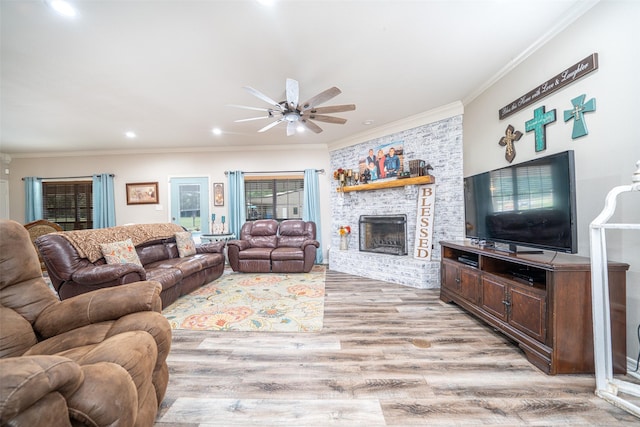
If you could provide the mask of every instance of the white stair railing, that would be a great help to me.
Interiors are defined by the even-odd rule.
[[[618,195],[627,192],[634,192],[640,195],[640,160],[636,164],[637,169],[633,175],[631,185],[618,186],[612,189],[606,197],[604,210],[590,223],[592,307],[594,342],[594,354],[596,387],[595,394],[610,403],[640,418],[640,407],[620,394],[640,397],[640,386],[630,382],[614,378],[613,369],[611,326],[605,229],[616,229],[640,230],[640,224],[607,223],[615,212]]]

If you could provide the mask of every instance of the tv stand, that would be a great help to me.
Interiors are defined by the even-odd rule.
[[[530,362],[547,374],[594,373],[594,352],[591,308],[590,259],[573,255],[544,251],[534,254],[519,252],[509,253],[463,241],[459,242],[442,242],[441,279],[440,299],[445,302],[453,302],[516,342]],[[626,374],[626,272],[629,264],[610,262],[608,264],[612,323],[613,360],[616,373]]]

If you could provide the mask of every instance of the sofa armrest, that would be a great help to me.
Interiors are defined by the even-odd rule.
[[[248,241],[244,240],[231,240],[227,242],[227,246],[236,246],[241,250],[245,250],[251,247],[250,243]]]
[[[225,241],[221,241],[217,242],[202,243],[196,246],[196,253],[222,253],[225,245]]]
[[[156,281],[141,281],[115,287],[105,288],[75,296],[51,305],[42,311],[34,323],[34,328],[44,339],[75,329],[92,324],[112,320],[116,320],[128,314],[144,311],[151,311],[162,312],[162,303],[160,296],[162,285]]]
[[[143,267],[130,263],[125,264],[113,264],[91,265],[81,268],[73,272],[71,276],[71,280],[79,284],[88,285],[94,285],[118,280],[119,278],[132,273],[138,273],[140,282],[146,280],[146,273]]]
[[[84,377],[80,365],[68,358],[59,356],[20,356],[0,360],[0,425],[8,425],[9,421],[24,412],[51,393],[57,392],[66,398],[74,393],[82,384]],[[55,418],[56,414],[48,411],[48,416]],[[66,407],[64,413],[68,417]]]
[[[311,245],[316,246],[314,247],[319,248],[320,245],[318,241],[317,240],[313,240],[309,239],[304,241],[303,242],[301,246],[303,250],[308,246]]]

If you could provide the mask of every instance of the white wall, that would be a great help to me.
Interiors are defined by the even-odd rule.
[[[10,218],[22,223],[25,219],[25,204],[22,178],[27,176],[54,177],[91,175],[95,173],[115,173],[116,224],[170,222],[170,215],[168,195],[169,187],[169,178],[176,177],[203,176],[209,177],[210,185],[210,200],[212,200],[212,182],[225,182],[225,207],[212,207],[212,213],[216,213],[218,218],[222,215],[228,215],[228,182],[224,172],[229,170],[258,171],[303,170],[309,168],[329,170],[329,156],[326,147],[313,146],[299,149],[260,148],[247,151],[220,150],[200,152],[152,154],[89,155],[58,157],[30,157],[26,158],[14,157],[11,163],[10,186]],[[126,205],[125,184],[133,182],[155,182],[159,182],[159,205]],[[329,172],[319,176],[319,184],[321,195],[322,219],[321,223],[323,248],[326,253],[330,241]]]
[[[630,184],[636,161],[640,160],[640,134],[638,100],[640,96],[640,57],[638,46],[640,39],[640,2],[622,1],[602,1],[480,96],[465,106],[464,127],[464,176],[508,165],[504,157],[504,148],[497,145],[509,123],[525,134],[515,145],[517,154],[514,163],[570,149],[575,150],[576,166],[579,255],[589,256],[589,224],[603,208],[606,194],[615,186]],[[607,232],[609,259],[632,264],[627,276],[627,355],[635,360],[638,354],[637,328],[640,320],[640,233],[612,231]],[[599,54],[599,69],[546,98],[503,120],[498,120],[499,109],[594,52]],[[563,112],[572,108],[571,99],[585,93],[587,99],[596,98],[597,111],[584,115],[589,134],[576,140],[571,139],[573,121],[563,122]],[[547,151],[535,153],[533,133],[525,133],[525,122],[533,117],[533,109],[545,104],[547,112],[555,108],[557,121],[546,128]],[[619,208],[616,222],[640,223],[640,194],[626,194]]]

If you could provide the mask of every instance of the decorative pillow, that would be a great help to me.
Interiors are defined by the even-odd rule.
[[[195,243],[190,232],[187,231],[183,232],[179,232],[175,233],[177,247],[178,249],[179,255],[181,258],[189,256],[196,254],[196,250]]]
[[[100,244],[100,247],[107,264],[113,264],[132,263],[141,266],[143,266],[138,256],[133,243],[131,239],[126,239],[128,240],[104,244]]]

